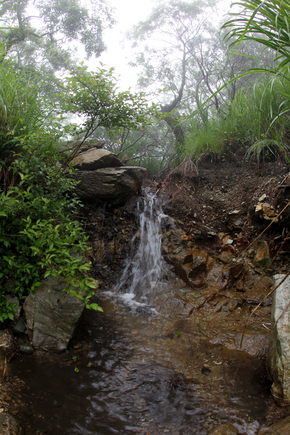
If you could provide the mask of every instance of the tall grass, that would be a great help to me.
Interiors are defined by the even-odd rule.
[[[204,153],[212,151],[218,154],[223,153],[229,146],[234,145],[246,147],[248,156],[254,156],[258,159],[261,154],[279,152],[279,146],[287,155],[288,149],[288,142],[287,135],[290,130],[289,117],[288,113],[284,111],[285,95],[290,93],[290,81],[284,77],[273,81],[265,78],[251,88],[244,90],[240,90],[229,104],[226,110],[226,115],[222,117],[216,113],[211,113],[206,124],[200,121],[200,117],[196,112],[195,116],[189,118],[188,123],[188,133],[186,141],[186,151],[188,155],[198,158]],[[203,110],[210,110],[203,107]]]

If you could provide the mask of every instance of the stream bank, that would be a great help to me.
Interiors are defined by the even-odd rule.
[[[145,183],[164,198],[164,211],[175,218],[174,226],[165,223],[163,231],[163,252],[171,264],[166,294],[161,290],[152,303],[160,313],[158,318],[148,317],[147,310],[137,316],[125,307],[111,301],[108,294],[123,269],[132,236],[138,232],[138,223],[135,217],[136,201],[132,200],[122,205],[113,203],[86,204],[83,216],[83,222],[91,236],[91,250],[88,254],[93,263],[92,276],[100,281],[100,303],[105,310],[105,316],[88,314],[76,341],[72,342],[68,353],[59,356],[37,351],[32,357],[23,356],[13,364],[16,371],[34,394],[24,393],[23,407],[19,413],[28,434],[92,433],[96,434],[117,433],[139,433],[206,434],[219,424],[233,424],[240,434],[256,435],[262,426],[268,426],[289,414],[289,409],[277,407],[270,393],[270,382],[267,376],[266,359],[269,331],[271,300],[267,300],[255,316],[249,316],[271,286],[271,278],[274,273],[286,271],[288,262],[286,242],[265,275],[261,264],[253,264],[257,249],[255,245],[241,257],[242,269],[231,277],[225,270],[230,270],[232,262],[269,223],[264,214],[265,206],[257,210],[259,199],[266,196],[261,204],[268,204],[271,212],[277,213],[288,200],[287,167],[278,161],[259,168],[238,164],[237,160],[220,159],[214,162],[204,161],[197,169],[184,167]],[[172,256],[177,257],[188,251],[198,251],[201,257],[206,257],[206,277],[202,261],[199,265],[200,283],[176,278],[177,267]],[[264,238],[272,258],[278,251],[288,231],[288,213],[269,229]],[[75,413],[75,405],[80,402],[86,404],[87,414],[78,404],[79,426],[66,426]],[[46,414],[47,404],[55,401],[56,405],[49,418]],[[119,415],[117,426],[104,427],[107,422]],[[50,389],[51,379],[55,379],[55,384],[39,409],[41,400]],[[94,378],[94,368],[99,377],[88,387],[86,379]],[[240,346],[242,333],[249,318],[242,348]],[[99,400],[101,395],[104,405],[91,405]],[[119,388],[114,384],[121,371]],[[118,405],[123,401],[125,391],[125,409]],[[110,377],[109,386],[104,384],[106,377]],[[181,259],[181,269],[188,264]],[[138,391],[138,396],[129,396],[134,391]],[[70,400],[71,386],[75,389]],[[38,392],[40,381],[44,387]],[[58,388],[60,378],[64,383]],[[53,398],[59,389],[59,397]],[[135,424],[128,426],[130,419]],[[47,425],[48,417],[52,426]]]

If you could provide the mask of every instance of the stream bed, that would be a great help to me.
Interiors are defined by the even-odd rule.
[[[232,252],[225,251],[223,257],[213,258],[203,248],[171,257],[172,270],[166,265],[161,254],[162,222],[169,217],[163,214],[160,201],[151,192],[144,192],[143,201],[139,208],[140,228],[132,240],[131,252],[118,285],[111,291],[99,292],[97,303],[102,306],[104,314],[87,310],[76,336],[67,351],[61,354],[48,353],[45,349],[39,350],[31,356],[22,355],[13,362],[13,373],[26,384],[21,393],[21,411],[18,416],[25,428],[27,435],[53,435],[74,434],[89,435],[134,434],[205,435],[220,424],[228,424],[226,433],[256,435],[262,426],[271,424],[277,412],[270,390],[270,381],[267,376],[266,361],[270,320],[270,302],[266,302],[255,316],[248,316],[269,284],[269,278],[255,280],[248,263],[232,264]],[[182,271],[184,280],[177,278],[172,269]],[[192,282],[188,287],[183,280]]]
[[[175,323],[170,317],[154,314],[148,316],[148,310],[137,314],[110,294],[103,293],[98,302],[104,307],[104,314],[87,311],[78,333],[67,352],[58,355],[40,351],[31,356],[22,355],[13,362],[13,371],[26,385],[22,392],[23,409],[19,416],[26,429],[26,435],[54,434],[79,434],[86,435],[133,434],[206,435],[211,428],[223,423],[233,424],[243,434],[254,435],[263,424],[272,403],[264,360],[256,357],[247,356],[241,352],[227,350],[221,346],[209,345],[200,340],[198,333],[186,332],[186,318]]]

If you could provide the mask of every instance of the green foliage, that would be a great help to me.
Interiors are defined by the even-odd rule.
[[[143,130],[147,126],[153,122],[153,117],[158,115],[157,107],[153,104],[149,105],[145,94],[143,92],[134,94],[128,91],[122,92],[118,91],[116,80],[113,75],[114,69],[107,70],[100,68],[94,72],[90,72],[86,66],[80,66],[77,68],[73,68],[70,75],[62,85],[63,91],[59,96],[60,101],[63,111],[78,115],[84,120],[83,124],[76,134],[79,144],[75,149],[71,157],[73,157],[82,143],[90,137],[93,137],[101,128],[106,131],[113,130],[115,135],[124,130]]]
[[[41,96],[41,83],[25,74],[16,74],[10,69],[9,64],[2,64],[0,74],[0,127],[1,147],[0,180],[0,319],[11,318],[12,308],[6,302],[4,295],[9,292],[23,300],[43,279],[49,275],[62,277],[70,294],[81,299],[90,309],[101,309],[95,304],[90,304],[89,300],[94,293],[95,285],[88,275],[90,264],[85,261],[84,254],[88,248],[84,234],[74,215],[79,204],[73,193],[75,182],[59,173],[57,144],[60,137],[60,120],[52,118],[50,114],[53,109],[48,107]]]
[[[202,154],[212,151],[218,154],[222,153],[231,145],[243,146],[247,148],[246,156],[258,159],[262,156],[274,154],[281,154],[281,149],[286,158],[289,151],[289,147],[287,139],[289,128],[289,118],[287,113],[281,114],[281,109],[283,106],[285,92],[290,92],[290,82],[287,80],[277,80],[274,82],[265,79],[255,85],[245,90],[240,90],[228,107],[225,116],[220,116],[215,112],[211,112],[202,106],[203,117],[199,116],[199,113],[189,118],[189,132],[187,138],[187,150],[188,154],[197,158]],[[206,118],[204,112],[207,112]],[[206,123],[203,121],[207,119]]]
[[[71,70],[71,75],[67,79],[64,85],[64,92],[60,95],[63,105],[65,111],[80,115],[85,117],[85,129],[91,133],[101,126],[107,129],[116,128],[141,129],[147,124],[151,122],[151,118],[155,113],[156,109],[154,105],[149,107],[145,93],[134,94],[128,91],[122,92],[118,92],[116,80],[113,75],[114,69],[106,70],[102,68],[98,68],[96,72],[89,72],[87,66],[80,66]]]
[[[275,89],[279,84],[286,85],[284,90],[280,88],[279,92],[283,99],[273,99],[270,104],[271,112],[271,118],[268,117],[260,110],[261,115],[268,128],[267,133],[271,133],[272,137],[260,136],[249,152],[249,154],[261,155],[261,150],[267,148],[271,153],[277,145],[288,161],[290,161],[288,154],[288,145],[282,144],[285,137],[281,136],[281,132],[280,123],[284,127],[285,121],[288,125],[288,114],[290,110],[289,74],[290,52],[290,38],[289,34],[290,22],[290,6],[288,1],[276,0],[242,0],[244,1],[233,3],[243,8],[238,12],[230,14],[234,17],[228,20],[223,27],[228,30],[227,37],[232,41],[231,46],[236,53],[242,41],[250,42],[254,41],[264,48],[274,52],[276,54],[275,65],[267,68],[250,68],[240,74],[240,77],[255,72],[263,72],[272,75],[271,90],[270,94],[273,95],[272,89]],[[273,101],[279,101],[279,107],[278,111],[272,110],[273,106]]]
[[[234,17],[227,21],[223,27],[229,30],[227,36],[233,40],[232,45],[236,52],[242,40],[249,41],[256,41],[267,49],[276,51],[277,67],[263,70],[267,72],[288,71],[290,59],[290,36],[289,32],[290,18],[290,6],[288,1],[278,0],[244,0],[233,3],[233,5],[239,5],[242,9],[238,12],[230,14]]]
[[[40,1],[24,0],[8,0],[0,2],[1,31],[0,40],[3,57],[17,58],[18,68],[34,71],[51,72],[65,69],[68,62],[72,62],[74,54],[81,45],[88,59],[93,55],[97,57],[105,50],[103,38],[103,32],[105,25],[111,26],[114,22],[112,18],[112,12],[105,0],[95,1],[88,0],[84,2],[77,0],[44,0]]]
[[[3,322],[8,319],[13,320],[16,309],[16,303],[10,303],[4,298],[0,298],[0,322]]]

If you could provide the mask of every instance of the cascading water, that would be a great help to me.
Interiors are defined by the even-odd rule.
[[[157,285],[160,283],[167,270],[167,266],[162,257],[161,250],[162,224],[163,219],[168,218],[163,212],[161,201],[157,196],[148,190],[144,190],[143,195],[143,201],[142,210],[139,215],[140,225],[140,229],[133,238],[131,243],[132,247],[131,250],[132,252],[128,260],[120,281],[117,287],[117,291],[125,291],[130,294],[136,299],[142,302],[148,302]],[[134,248],[136,244],[136,240],[139,240],[137,252]],[[140,204],[137,203],[138,210],[140,210]]]

